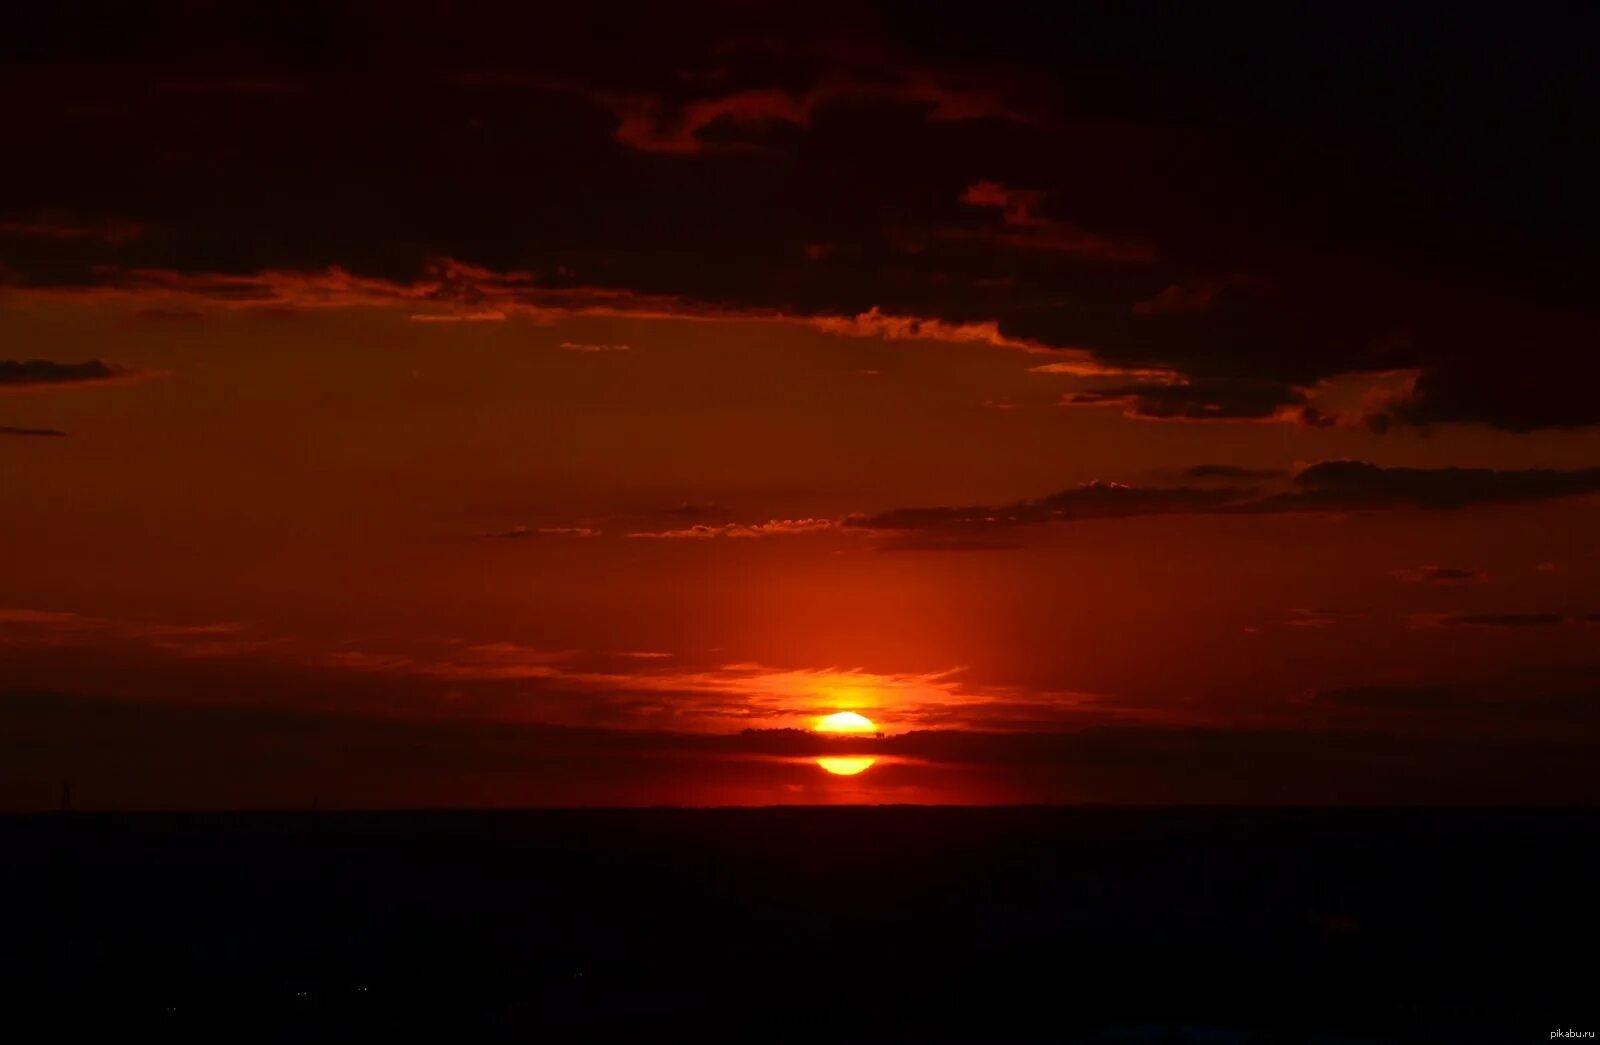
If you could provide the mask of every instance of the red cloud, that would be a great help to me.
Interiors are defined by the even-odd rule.
[[[1112,261],[1142,262],[1155,260],[1158,254],[1153,247],[1139,240],[1102,235],[1088,231],[1071,222],[1043,217],[1039,212],[1047,195],[1043,191],[1015,189],[994,181],[980,180],[967,188],[960,197],[961,202],[977,207],[997,209],[1002,213],[1003,229],[944,229],[938,234],[944,239],[984,242],[1012,249],[1055,252]]]
[[[114,220],[95,222],[83,222],[42,218],[31,220],[18,220],[0,221],[0,235],[24,238],[64,241],[94,241],[117,246],[139,237],[147,231],[145,226],[137,222]]]
[[[618,352],[626,352],[631,350],[630,346],[625,344],[593,343],[565,341],[558,347],[568,351],[592,354]]]
[[[702,322],[761,322],[800,325],[838,336],[985,344],[1037,354],[1072,355],[1072,365],[1096,374],[1121,375],[1132,372],[1095,363],[1083,349],[1060,349],[1003,334],[995,321],[953,322],[929,317],[886,313],[876,307],[855,315],[795,314],[769,309],[710,304],[673,295],[649,294],[602,286],[546,286],[534,272],[500,272],[446,258],[434,263],[423,278],[408,283],[354,274],[339,267],[318,271],[269,270],[247,274],[190,273],[164,269],[101,269],[97,285],[29,288],[18,293],[55,297],[101,296],[159,300],[165,305],[211,303],[239,309],[425,308],[431,311],[409,313],[410,320],[421,323],[496,321],[516,317],[548,321],[574,316],[610,316]],[[623,346],[581,345],[573,341],[562,346],[574,351],[623,350]]]
[[[656,99],[625,98],[614,100],[613,106],[621,121],[615,135],[617,141],[642,151],[659,152],[697,152],[708,146],[698,136],[701,131],[720,120],[739,126],[747,126],[769,122],[787,123],[804,127],[808,126],[816,99],[811,97],[796,98],[778,90],[750,90],[722,97],[691,102],[674,111]]]
[[[961,202],[974,206],[999,209],[1003,211],[1005,223],[1009,225],[1034,226],[1042,223],[1034,212],[1046,195],[1041,191],[1012,189],[1000,183],[987,180],[980,180],[967,188],[960,198]]]
[[[886,340],[928,340],[950,342],[979,342],[1035,353],[1047,353],[1055,351],[1040,343],[1011,338],[1001,333],[997,322],[952,323],[943,320],[914,316],[887,314],[875,307],[866,312],[851,316],[816,316],[809,320],[811,325],[827,333],[855,337],[880,337]]]
[[[1182,379],[1162,382],[1142,383],[1068,393],[1062,400],[1063,406],[1121,407],[1125,416],[1144,420],[1171,421],[1303,423],[1316,427],[1325,427],[1330,421],[1308,404],[1306,390],[1276,382],[1211,379],[1198,381]]]
[[[989,92],[964,89],[944,84],[925,73],[911,73],[894,83],[871,83],[847,77],[832,78],[797,94],[774,88],[760,88],[675,103],[652,96],[584,92],[614,112],[620,121],[614,136],[619,143],[644,152],[691,153],[741,147],[735,143],[720,143],[703,138],[701,133],[718,124],[747,129],[766,124],[784,124],[807,130],[818,108],[835,102],[883,100],[921,106],[928,122],[948,122],[994,118],[1017,123],[1030,122],[1027,116]]]
[[[1203,283],[1191,286],[1173,284],[1166,287],[1153,298],[1135,303],[1131,310],[1139,315],[1163,315],[1205,311],[1209,309],[1221,285],[1214,283]]]
[[[634,538],[702,540],[724,538],[744,539],[814,533],[835,528],[835,523],[828,519],[806,518],[807,519],[773,520],[752,524],[733,523],[717,526],[698,524],[689,527],[657,532],[635,532],[627,535]]]

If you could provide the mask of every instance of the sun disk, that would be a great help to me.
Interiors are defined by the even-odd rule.
[[[873,721],[855,711],[839,711],[819,719],[814,727],[817,732],[830,733],[876,733],[879,729]]]

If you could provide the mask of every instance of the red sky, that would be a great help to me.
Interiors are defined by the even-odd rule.
[[[1592,801],[1597,795],[1600,480],[1593,356],[1592,154],[1558,136],[1567,53],[1554,39],[1513,39],[1500,59],[1471,48],[1473,26],[1439,31],[1416,63],[1365,37],[1368,76],[1312,75],[1333,44],[1260,26],[1231,66],[1170,24],[1141,56],[1118,21],[981,28],[889,7],[805,21],[780,8],[629,23],[608,37],[589,16],[462,27],[359,6],[289,25],[217,18],[29,16],[5,56],[3,135],[17,148],[0,190],[0,807],[45,808],[68,779],[82,805],[119,807],[487,805],[937,801],[1331,802]],[[828,742],[797,732],[841,707],[871,715],[884,737]],[[1503,95],[1463,87],[1440,118],[1427,107],[1453,75],[1505,61]],[[856,749],[880,759],[858,777],[829,777],[811,758]],[[1469,132],[1518,99],[1548,102],[1483,137]]]

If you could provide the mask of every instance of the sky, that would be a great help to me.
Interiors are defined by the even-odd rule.
[[[1600,95],[1582,24],[1343,9],[1253,17],[914,4],[513,7],[303,3],[94,3],[7,13],[0,54],[0,609],[0,807],[117,809],[848,803],[1589,803],[1600,799],[1600,364],[1596,364],[1600,151],[1584,120]],[[878,735],[819,735],[818,718],[845,709],[869,716]],[[817,757],[872,758],[850,776],[825,771]]]

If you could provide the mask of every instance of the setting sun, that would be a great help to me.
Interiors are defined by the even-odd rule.
[[[819,718],[814,731],[826,733],[874,733],[879,730],[874,722],[861,714],[851,711],[841,711]]]
[[[844,776],[852,776],[860,774],[876,763],[876,758],[866,756],[835,757],[829,756],[816,758],[817,764],[829,774]]]

